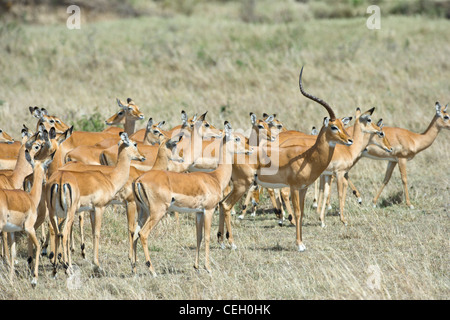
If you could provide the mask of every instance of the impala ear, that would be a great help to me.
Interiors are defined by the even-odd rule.
[[[267,113],[263,113],[263,118],[267,118],[269,115]]]
[[[74,127],[72,126],[68,129],[62,134],[58,137],[57,141],[58,145],[59,145],[69,138],[72,134],[73,130]]]
[[[151,118],[150,117],[147,123],[147,128],[146,126],[147,130],[150,130],[153,124],[153,119]]]
[[[329,122],[329,118],[327,117],[325,117],[323,122],[323,126],[326,127],[328,127]]]
[[[52,127],[49,132],[49,139],[55,139],[56,137],[56,131],[55,127]]]
[[[380,119],[377,124],[378,127],[382,128],[383,126],[383,122],[382,124],[383,120],[381,119]]]
[[[116,98],[116,100],[118,104],[119,107],[124,109],[125,108],[127,107],[122,103],[120,99]]]
[[[445,113],[447,111],[448,105],[447,103],[443,110]]]
[[[250,112],[249,116],[250,115],[252,125],[255,125],[256,123],[256,115],[254,113]]]
[[[119,134],[122,141],[126,146],[130,146],[131,145],[131,141],[130,141],[127,133],[126,132],[122,132]]]
[[[441,110],[442,108],[439,102],[436,102],[435,107],[436,111],[436,115],[440,117],[442,115]]]
[[[197,121],[204,121],[206,117],[206,115],[208,111],[206,112],[199,117]]]
[[[227,121],[225,121],[224,124],[224,128],[226,140],[230,139],[232,132],[232,128],[229,122]]]
[[[313,126],[311,131],[311,135],[318,135],[319,133],[319,132],[315,126]]]
[[[265,119],[266,124],[267,123],[269,123],[273,121],[274,120],[274,116],[272,115],[271,115],[269,116]]]
[[[165,125],[165,121],[162,121],[158,123],[157,127],[160,128]]]
[[[348,124],[352,119],[352,117],[345,117],[341,119],[344,125],[344,126]]]

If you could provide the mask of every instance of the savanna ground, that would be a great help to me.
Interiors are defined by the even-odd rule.
[[[83,1],[78,1],[82,9],[81,30],[69,30],[64,22],[68,15],[64,6],[48,13],[38,7],[19,16],[2,16],[0,26],[0,127],[18,139],[23,123],[34,129],[35,121],[28,112],[28,105],[43,107],[80,130],[90,118],[101,123],[118,109],[114,99],[132,97],[148,118],[167,121],[167,128],[179,124],[182,108],[190,115],[208,111],[208,119],[219,128],[227,119],[235,129],[249,130],[249,113],[275,113],[287,128],[305,131],[320,125],[326,113],[323,108],[300,95],[298,88],[298,76],[301,66],[305,65],[303,82],[306,90],[330,103],[339,117],[354,115],[355,109],[376,107],[373,119],[383,118],[385,125],[403,127],[418,132],[424,131],[434,115],[434,102],[449,103],[450,22],[440,15],[411,11],[408,15],[393,14],[392,2],[376,1],[381,8],[381,30],[371,30],[366,27],[368,1],[358,1],[319,2],[267,1],[171,1],[135,1],[122,11],[147,14],[114,14],[91,7],[91,21],[83,14]],[[48,258],[41,258],[38,288],[31,289],[26,260],[26,242],[24,237],[19,241],[16,278],[10,284],[6,264],[0,264],[0,299],[344,299],[447,299],[449,295],[449,152],[448,131],[442,131],[431,147],[408,163],[408,183],[414,209],[405,207],[399,172],[395,171],[376,208],[371,207],[371,198],[383,179],[386,162],[363,159],[349,173],[364,197],[360,206],[348,191],[346,210],[349,225],[345,228],[334,213],[337,209],[336,190],[333,185],[332,209],[326,217],[327,227],[322,229],[312,207],[312,189],[308,194],[303,228],[306,251],[300,254],[295,247],[295,229],[288,225],[279,228],[265,196],[255,216],[240,221],[233,217],[237,250],[221,249],[216,242],[218,214],[213,221],[211,250],[212,274],[193,270],[196,240],[193,215],[181,215],[179,225],[171,216],[158,225],[150,237],[151,257],[159,276],[153,279],[146,269],[140,244],[137,276],[131,275],[124,209],[108,209],[103,220],[100,257],[106,276],[93,277],[90,223],[85,225],[88,258],[84,260],[80,257],[78,224],[75,225],[76,250],[74,254],[75,275],[69,279],[61,270],[58,279],[53,279]]]

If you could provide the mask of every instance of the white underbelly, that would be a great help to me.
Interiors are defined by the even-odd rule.
[[[16,225],[9,222],[7,222],[5,226],[4,226],[2,231],[5,232],[18,232],[23,230],[22,227]]]
[[[168,211],[172,212],[187,213],[204,213],[204,209],[197,208],[193,208],[179,207],[175,205],[173,203],[169,206]]]
[[[279,183],[270,183],[261,181],[257,175],[256,180],[257,184],[265,188],[276,189],[285,188],[290,186],[285,184]]]

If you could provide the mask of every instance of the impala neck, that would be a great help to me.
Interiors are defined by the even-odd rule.
[[[314,180],[327,168],[332,159],[334,152],[336,143],[332,143],[327,139],[326,134],[327,128],[323,126],[320,132],[314,145],[307,151],[309,154],[309,165],[314,167],[312,171],[317,176]]]
[[[25,178],[29,175],[33,173],[32,167],[31,166],[28,162],[25,157],[25,144],[23,144],[19,150],[18,158],[14,169],[12,174],[11,179],[12,184],[15,189],[19,189],[22,188],[22,185]]]
[[[30,191],[30,195],[33,202],[36,207],[38,206],[40,201],[41,201],[41,196],[43,187],[43,183],[45,175],[45,173],[43,169],[40,165],[36,165],[36,166],[33,173],[33,183],[32,187]]]
[[[221,189],[222,193],[228,185],[230,181],[232,173],[232,163],[234,158],[233,155],[233,149],[227,147],[227,144],[231,144],[234,143],[230,140],[226,142],[224,138],[221,144],[219,154],[219,163],[218,168],[213,171],[209,173],[216,177],[220,184]]]
[[[126,133],[130,136],[134,133],[135,133],[135,125],[136,121],[134,120],[129,120],[127,118],[124,124],[124,129]]]
[[[437,124],[438,117],[436,115],[432,120],[427,129],[421,134],[414,134],[415,141],[416,147],[416,151],[419,152],[427,148],[433,143],[440,131],[440,127]]]
[[[153,166],[151,170],[167,170],[169,162],[169,160],[166,153],[167,152],[166,149],[165,142],[163,142],[158,149],[156,159]]]
[[[353,159],[355,159],[359,156],[361,155],[361,154],[367,146],[369,142],[370,138],[370,134],[367,134],[362,131],[361,124],[358,117],[355,122],[353,128],[353,143],[352,145],[347,147],[351,154]]]
[[[110,179],[112,183],[116,189],[116,193],[121,189],[128,179],[130,170],[131,160],[131,156],[129,156],[125,146],[123,143],[119,146],[118,159],[115,167],[111,174],[111,178]]]

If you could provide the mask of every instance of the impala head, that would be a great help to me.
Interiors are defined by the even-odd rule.
[[[146,135],[145,139],[149,144],[153,145],[161,143],[164,139],[166,135],[165,134],[162,130],[161,128],[164,126],[165,122],[166,121],[162,121],[158,123],[155,123],[152,118],[150,118],[147,123],[146,130]]]
[[[360,123],[359,124],[363,133],[374,134],[378,133],[380,131],[378,126],[374,124],[371,117],[375,109],[375,107],[372,108],[363,113],[362,114],[360,108],[356,108],[356,121]]]
[[[439,128],[450,129],[450,124],[449,115],[447,112],[448,104],[444,107],[440,107],[442,106],[438,103],[440,102],[436,102],[435,106],[436,110],[437,124]]]
[[[330,145],[334,145],[337,143],[349,146],[353,144],[353,141],[351,137],[346,131],[344,127],[351,121],[352,117],[347,117],[340,119],[336,118],[334,112],[330,106],[324,101],[304,91],[302,84],[302,77],[303,67],[302,67],[299,78],[299,84],[300,92],[306,97],[318,103],[324,107],[327,111],[329,115],[329,118],[324,118],[323,126],[323,130],[325,130],[326,137],[330,144]]]
[[[106,125],[113,125],[124,124],[126,120],[126,112],[122,109],[119,110],[119,111],[112,116],[108,118],[105,122]]]
[[[0,130],[0,143],[4,143],[11,144],[15,141],[14,140],[11,136],[1,129]]]
[[[384,150],[389,153],[393,151],[393,149],[386,136],[386,135],[382,129],[383,127],[382,119],[381,119],[376,123],[378,124],[372,124],[373,128],[376,130],[375,134],[371,135],[371,137],[369,141],[369,145],[370,144],[376,145]]]
[[[37,128],[38,129],[40,125],[44,125],[45,129],[50,131],[51,127],[55,128],[57,134],[58,134],[62,133],[68,129],[70,127],[66,124],[59,118],[55,116],[48,115],[48,111],[44,108],[40,108],[40,110],[36,105],[34,108],[30,106],[29,109],[30,112],[34,117],[38,119]]]
[[[255,114],[251,112],[250,113],[250,117],[252,125],[252,130],[249,139],[250,140],[252,145],[257,145],[262,141],[266,140],[267,141],[275,141],[276,137],[271,134],[271,131],[269,123],[273,120],[273,116],[269,116],[264,119],[257,119]]]
[[[208,122],[205,120],[207,112],[203,113],[200,117],[196,118],[194,123],[193,126],[194,132],[204,139],[217,138],[221,138],[222,136],[222,131],[218,129],[213,126]]]
[[[224,125],[224,135],[223,142],[226,149],[227,153],[232,154],[243,154],[250,155],[253,151],[253,147],[249,146],[244,136],[237,133],[233,133],[232,128],[229,122],[225,120]]]
[[[284,127],[284,125],[277,119],[276,118],[276,114],[269,115],[265,113],[263,115],[264,121],[266,121],[269,125],[269,129],[270,127],[272,137],[274,137],[276,138],[279,134],[280,133],[286,130]]]
[[[25,151],[25,157],[29,164],[30,164],[34,171],[39,168],[42,172],[46,172],[50,164],[53,160],[55,153],[55,152],[49,155],[43,159],[39,160],[33,157],[31,152],[27,149]]]
[[[131,160],[135,160],[140,161],[142,162],[146,160],[145,156],[141,154],[135,141],[129,139],[128,134],[122,131],[119,135],[121,139],[119,143],[119,148],[118,152],[120,156],[121,152],[126,151],[126,153]]]
[[[125,114],[125,117],[129,120],[133,120],[135,121],[144,119],[144,114],[140,111],[139,107],[135,104],[133,100],[130,98],[127,99],[127,103],[123,103],[120,99],[116,98],[118,105]]]

